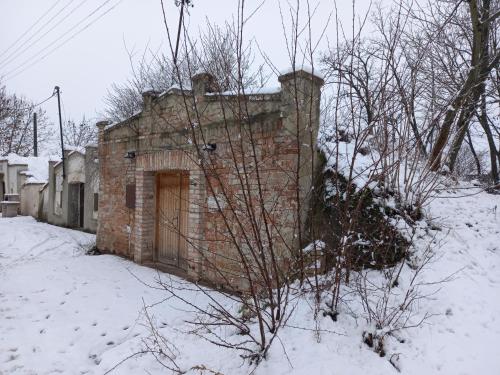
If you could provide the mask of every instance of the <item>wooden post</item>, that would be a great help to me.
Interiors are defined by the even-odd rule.
[[[38,156],[38,152],[37,133],[37,114],[36,111],[33,115],[33,143],[34,141],[33,148],[34,156],[36,157]]]
[[[61,115],[60,94],[60,90],[59,86],[55,86],[55,90],[57,95],[58,103],[59,120],[60,134],[61,147],[62,157],[62,165],[63,175],[62,173],[63,180],[63,182],[66,177],[65,160],[64,149],[63,136],[62,119]]]

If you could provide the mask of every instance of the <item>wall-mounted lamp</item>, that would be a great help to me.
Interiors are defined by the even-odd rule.
[[[202,149],[203,149],[203,151],[211,152],[215,151],[217,147],[216,143],[208,143],[204,145]]]
[[[127,151],[127,152],[124,157],[126,159],[133,159],[137,156],[136,155],[135,151]]]

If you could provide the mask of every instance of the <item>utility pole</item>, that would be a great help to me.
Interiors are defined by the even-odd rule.
[[[63,174],[62,176],[64,181],[66,177],[65,162],[64,147],[63,136],[62,119],[61,115],[60,94],[60,90],[59,86],[55,86],[55,90],[57,95],[58,103],[59,122],[60,132],[61,149],[62,155],[62,164]]]
[[[34,156],[37,157],[38,155],[38,151],[37,132],[37,114],[38,113],[34,112],[33,117],[33,140],[34,142],[33,146]]]

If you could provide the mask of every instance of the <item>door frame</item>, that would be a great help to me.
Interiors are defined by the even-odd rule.
[[[80,183],[79,190],[79,197],[78,212],[79,228],[84,228],[85,226],[85,217],[84,219],[85,213],[85,183]]]
[[[160,176],[167,174],[179,175],[179,191],[181,191],[183,178],[187,177],[188,183],[186,192],[187,196],[186,228],[184,230],[186,237],[189,231],[189,176],[190,174],[188,170],[180,170],[177,169],[173,170],[166,170],[156,171],[154,175],[154,217],[153,240],[153,261],[176,269],[187,273],[187,268],[188,244],[185,245],[185,253],[186,259],[180,255],[181,251],[180,246],[180,241],[182,241],[181,234],[178,234],[178,240],[179,244],[177,260],[176,262],[163,259],[160,259],[158,246],[159,210],[159,198]],[[181,195],[180,199],[182,199]]]
[[[2,201],[4,200],[5,188],[5,175],[2,173],[0,173],[0,201]]]

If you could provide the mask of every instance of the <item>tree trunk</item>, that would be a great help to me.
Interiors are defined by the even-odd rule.
[[[488,42],[489,34],[489,22],[487,22],[489,16],[490,0],[483,0],[481,13],[478,8],[478,1],[469,1],[469,7],[473,34],[471,66],[466,79],[460,90],[452,101],[446,112],[444,120],[435,144],[431,152],[429,163],[433,171],[439,170],[443,151],[448,141],[452,126],[455,121],[458,112],[460,112],[460,117],[458,123],[458,132],[453,144],[450,156],[450,169],[453,168],[457,155],[467,130],[470,118],[484,88],[484,83],[490,70],[494,67],[489,62],[489,46]]]
[[[481,170],[481,166],[480,161],[476,152],[473,145],[472,139],[470,133],[470,132],[468,129],[466,136],[467,134],[467,139],[469,147],[476,163],[477,175],[480,176],[482,172]]]
[[[485,132],[487,139],[489,147],[490,152],[491,168],[491,174],[494,185],[499,182],[497,158],[499,156],[499,152],[497,150],[491,129],[488,120],[486,108],[486,98],[483,94],[481,102],[481,111],[478,117],[480,123]],[[500,163],[500,156],[499,161]]]
[[[470,104],[465,108],[461,112],[459,118],[457,122],[457,127],[458,131],[453,140],[452,145],[450,149],[448,166],[450,171],[453,171],[456,161],[457,157],[466,134],[469,130],[469,126],[475,107],[474,98]]]

